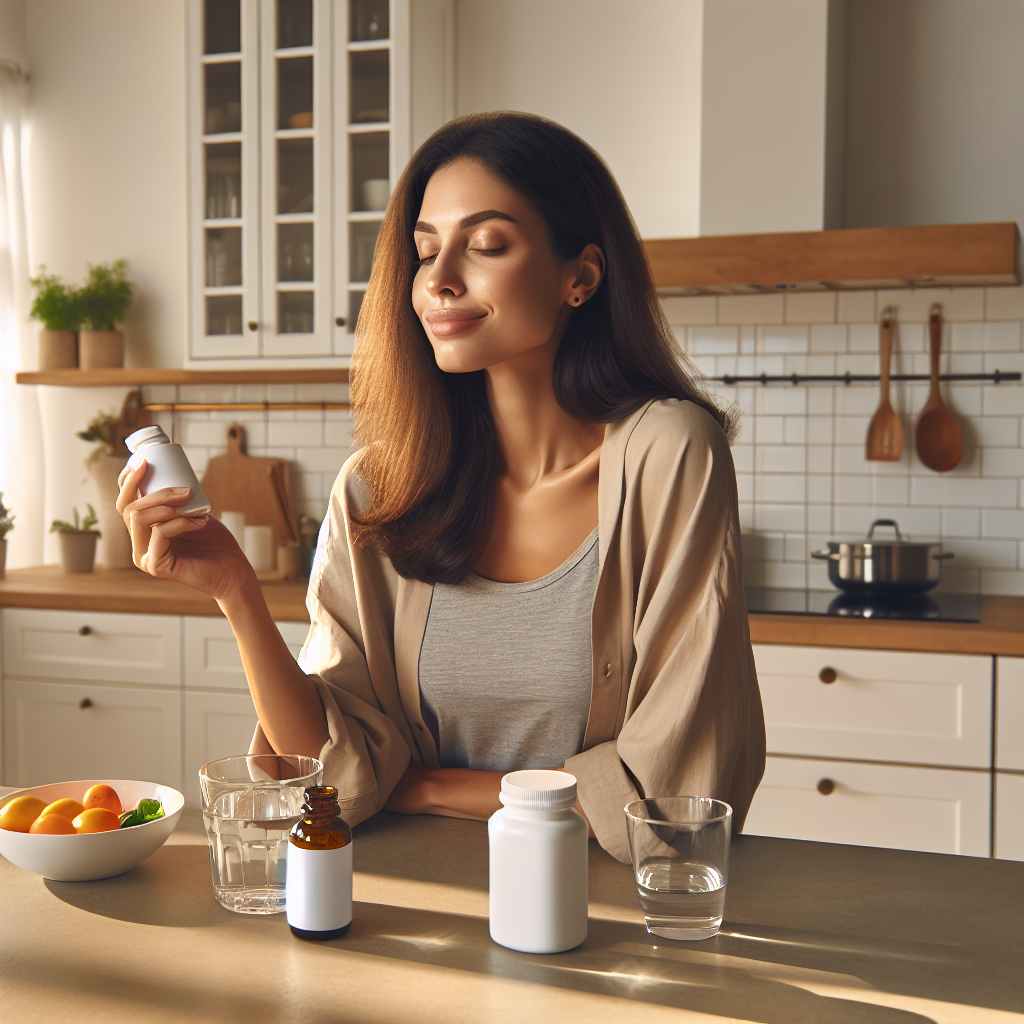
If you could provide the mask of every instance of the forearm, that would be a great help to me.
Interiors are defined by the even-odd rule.
[[[328,738],[326,717],[314,683],[299,667],[274,623],[258,583],[253,578],[230,597],[218,602],[229,622],[238,643],[246,676],[263,731],[274,750],[284,754],[300,754],[317,757]]]

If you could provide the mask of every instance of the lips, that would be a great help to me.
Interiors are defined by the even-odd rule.
[[[485,318],[487,314],[483,311],[449,308],[442,308],[428,311],[424,317],[434,335],[438,337],[445,337],[461,333],[471,329]]]

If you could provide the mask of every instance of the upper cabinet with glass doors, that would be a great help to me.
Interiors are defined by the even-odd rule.
[[[371,268],[377,235],[393,185],[415,147],[453,114],[453,0],[190,0],[190,78],[191,360],[273,360],[274,364],[351,356],[354,329]]]

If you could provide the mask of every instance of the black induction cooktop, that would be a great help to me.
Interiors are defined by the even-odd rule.
[[[750,587],[745,590],[748,613],[785,614],[850,618],[959,622],[979,622],[982,599],[979,595],[951,593],[934,593],[884,598],[847,592],[779,589]]]

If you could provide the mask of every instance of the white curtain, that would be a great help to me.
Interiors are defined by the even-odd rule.
[[[27,133],[25,79],[19,68],[0,61],[0,491],[4,491],[4,503],[16,513],[15,529],[8,536],[7,566],[12,567],[42,564],[44,532],[43,511],[44,502],[42,430],[36,386],[17,385],[13,377],[18,370],[36,368],[34,347],[28,327],[29,293],[29,263],[23,169]]]

